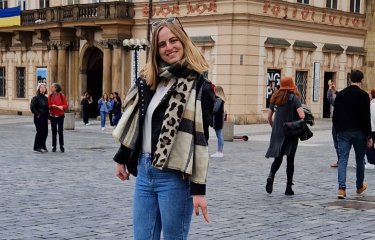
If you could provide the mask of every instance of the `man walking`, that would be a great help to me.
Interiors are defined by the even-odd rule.
[[[344,199],[346,196],[346,174],[349,154],[352,146],[354,146],[356,163],[356,193],[359,194],[363,193],[367,188],[368,184],[364,182],[364,158],[366,150],[366,145],[372,144],[371,133],[370,110],[370,102],[368,94],[360,88],[363,77],[363,73],[358,70],[352,70],[350,74],[351,85],[338,93],[335,100],[333,116],[333,125],[337,133],[338,148],[339,152],[338,171],[338,183],[339,187],[338,192],[338,199]]]

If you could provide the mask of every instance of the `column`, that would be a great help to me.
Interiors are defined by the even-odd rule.
[[[112,88],[112,51],[108,43],[104,44],[102,45],[104,45],[103,56],[103,94],[105,93],[109,94],[111,92]]]
[[[120,85],[121,73],[121,62],[122,44],[121,40],[117,40],[113,42],[113,46],[112,71],[112,91],[120,92],[119,93],[119,95],[123,94],[123,88],[122,90]]]
[[[58,48],[58,59],[57,78],[57,82],[61,84],[62,90],[66,94],[68,93],[67,88],[67,77],[66,73],[67,61],[67,52],[66,50],[69,45],[69,42],[65,41],[59,41]]]
[[[57,48],[56,44],[52,41],[51,41],[49,45],[50,51],[50,61],[51,59],[49,66],[50,77],[49,82],[52,83],[56,82],[58,81],[57,76],[57,64],[58,60],[57,51],[56,47]]]

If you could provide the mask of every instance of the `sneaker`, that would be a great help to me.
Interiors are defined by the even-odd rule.
[[[105,127],[102,127],[101,130],[104,131],[105,129]]]
[[[65,150],[63,146],[60,146],[60,150],[61,152],[65,152]]]
[[[212,153],[211,157],[218,158],[222,158],[223,157],[223,153],[221,152],[217,152],[213,154]]]
[[[92,125],[89,123],[84,124],[87,126]]]
[[[361,194],[367,189],[368,185],[368,183],[364,183],[366,182],[363,183],[361,188],[357,188],[356,192],[357,194]]]
[[[339,200],[340,199],[345,199],[346,197],[346,189],[339,189],[338,192],[337,196]]]
[[[52,152],[56,152],[56,147],[53,147],[52,150]]]
[[[40,149],[44,152],[48,152],[48,149],[46,148]]]
[[[40,149],[34,149],[34,153],[42,153],[44,152]]]
[[[333,163],[330,165],[330,167],[335,168],[339,167],[338,166],[337,162]]]
[[[365,169],[375,169],[375,165],[374,164],[370,164],[368,163],[366,164],[365,165]]]

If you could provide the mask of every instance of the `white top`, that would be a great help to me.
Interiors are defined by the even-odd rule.
[[[152,123],[152,116],[154,111],[159,104],[162,99],[168,91],[175,81],[175,79],[170,79],[167,85],[166,85],[162,82],[159,83],[155,93],[154,94],[148,106],[146,113],[142,131],[143,138],[142,143],[142,152],[147,153],[151,153]]]

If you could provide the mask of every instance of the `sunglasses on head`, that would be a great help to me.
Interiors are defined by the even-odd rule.
[[[168,17],[168,18],[156,21],[151,24],[152,28],[153,31],[159,27],[164,24],[171,23],[173,24],[178,23],[178,25],[184,32],[186,34],[185,30],[184,30],[180,21],[178,18],[179,17]]]

